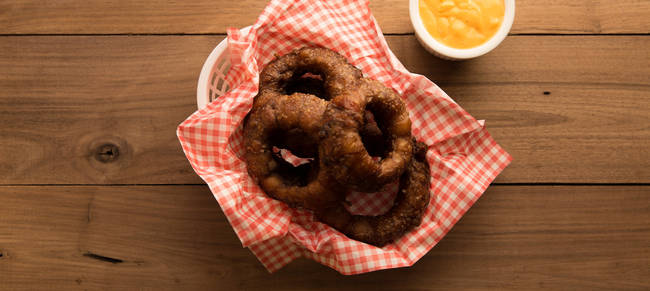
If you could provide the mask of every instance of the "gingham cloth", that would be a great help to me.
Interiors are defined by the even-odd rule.
[[[408,72],[390,50],[375,20],[370,12],[367,1],[321,1],[277,0],[268,4],[248,34],[232,28],[228,30],[228,45],[232,67],[226,78],[232,90],[192,115],[178,127],[177,134],[185,153],[193,168],[207,183],[243,245],[251,250],[270,272],[277,270],[296,258],[303,256],[324,264],[344,274],[356,274],[382,269],[410,266],[430,250],[442,238],[481,195],[492,181],[511,162],[511,157],[490,137],[483,124],[472,117],[432,82],[423,76]],[[247,174],[242,145],[242,121],[252,106],[253,99],[257,91],[259,70],[275,56],[303,46],[319,46],[333,49],[344,56],[367,76],[378,80],[397,91],[406,103],[412,121],[414,137],[428,145],[427,159],[431,168],[431,200],[424,214],[421,225],[391,244],[379,248],[350,239],[332,228],[317,221],[309,211],[291,209],[283,203],[267,197]],[[389,208],[396,191],[394,184],[379,195],[356,193],[348,195],[349,209],[355,213],[374,214]]]

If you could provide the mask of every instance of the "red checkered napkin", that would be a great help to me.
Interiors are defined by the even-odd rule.
[[[344,274],[356,274],[382,269],[410,266],[425,254],[439,241],[482,194],[491,182],[512,159],[490,136],[481,122],[474,119],[432,82],[423,76],[408,72],[390,50],[365,1],[316,1],[276,0],[268,5],[247,34],[231,28],[228,32],[228,45],[232,67],[226,78],[232,91],[193,114],[178,127],[177,134],[187,157],[195,171],[206,181],[243,245],[251,250],[270,272],[277,270],[297,257],[307,257],[331,267]],[[252,106],[253,98],[257,91],[259,70],[275,56],[303,46],[320,46],[332,49],[343,55],[367,76],[378,80],[398,91],[407,105],[412,122],[414,136],[428,145],[427,159],[431,167],[431,200],[425,212],[421,225],[393,243],[381,248],[356,241],[317,221],[310,212],[289,208],[283,203],[267,197],[248,175],[243,157],[242,136],[242,121]],[[395,185],[390,185],[381,194],[351,193],[348,197],[350,211],[362,214],[376,214],[389,208],[395,193]]]

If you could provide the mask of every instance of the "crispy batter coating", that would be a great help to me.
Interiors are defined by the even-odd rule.
[[[392,207],[388,212],[378,216],[363,216],[350,214],[341,203],[333,207],[317,212],[319,219],[323,222],[335,228],[351,238],[380,247],[400,237],[405,233],[420,224],[424,212],[430,200],[429,183],[430,179],[429,166],[425,159],[426,147],[423,143],[417,143],[414,157],[410,162],[400,179],[399,191]]]
[[[276,140],[275,146],[279,148],[291,150],[292,154],[304,158],[314,157],[314,156],[318,155],[318,141],[310,139],[305,139],[303,130],[298,129],[292,129],[282,133],[278,133]],[[369,154],[373,157],[381,157],[386,155],[386,152],[389,146],[381,130],[375,120],[373,114],[369,111],[365,111],[363,125],[360,130],[360,134],[364,146]]]
[[[268,100],[266,104],[257,108],[251,112],[244,128],[244,142],[246,150],[245,157],[249,174],[254,178],[268,195],[295,207],[302,207],[314,210],[339,199],[337,185],[322,169],[318,155],[309,165],[315,169],[316,174],[306,181],[300,177],[300,169],[295,169],[273,153],[273,144],[280,133],[298,129],[304,133],[303,139],[317,141],[321,117],[326,107],[327,102],[314,96],[300,93],[290,95],[280,95]]]
[[[333,98],[324,113],[319,154],[323,159],[323,163],[338,182],[355,190],[370,192],[379,190],[385,184],[398,178],[403,173],[411,158],[412,153],[411,124],[405,104],[393,90],[384,86],[377,81],[365,79],[361,91],[363,95],[340,95]],[[364,146],[362,138],[359,133],[364,127],[364,112],[365,108],[372,112],[389,145],[389,152],[379,161],[375,161]]]
[[[260,89],[253,106],[253,110],[266,102],[270,99],[299,92],[314,95],[326,100],[330,100],[332,96],[347,95],[360,90],[365,82],[360,70],[348,63],[344,57],[333,51],[326,48],[304,47],[277,58],[266,65],[260,74]],[[305,139],[301,130],[292,129],[278,137],[276,146],[289,149],[295,154],[301,157],[312,157],[316,155],[315,140]],[[364,124],[360,131],[372,155],[379,156],[386,148],[381,132],[376,123],[371,121]],[[368,113],[372,121],[372,113]]]
[[[427,148],[421,143],[414,144],[411,135],[411,124],[405,104],[395,92],[377,81],[363,78],[361,71],[349,64],[343,56],[325,48],[301,48],[273,60],[260,72],[260,86],[251,111],[244,121],[244,134],[245,158],[249,173],[269,196],[293,206],[313,210],[321,220],[354,239],[381,247],[399,237],[420,223],[422,215],[429,201],[429,167],[424,157]],[[359,216],[348,213],[344,206],[344,195],[349,190],[374,192],[397,178],[400,182],[399,191],[393,206],[387,213],[377,216]],[[275,147],[291,150],[298,157],[313,158],[312,162],[294,167],[273,151]]]
[[[266,65],[260,74],[260,80],[259,91],[256,97],[251,111],[255,111],[271,99],[295,93],[304,93],[317,96],[327,101],[333,96],[346,92],[346,88],[355,87],[363,75],[357,68],[349,64],[345,58],[334,51],[325,48],[305,47],[294,50],[287,54],[276,58]],[[312,157],[317,155],[317,139],[304,139],[304,132],[298,128],[292,128],[287,131],[275,135],[282,135],[275,138],[276,146],[289,149],[295,154],[301,157]],[[312,120],[317,120],[315,116]]]
[[[362,78],[362,72],[355,67],[349,64],[345,58],[334,51],[323,48],[306,47],[294,50],[287,54],[272,61],[264,68],[260,74],[260,79],[259,92],[255,102],[258,103],[264,103],[267,99],[277,95],[287,94],[287,86],[307,73],[320,76],[322,78],[324,99],[350,92],[350,88],[356,88]]]

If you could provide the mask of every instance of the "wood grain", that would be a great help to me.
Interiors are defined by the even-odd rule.
[[[163,0],[135,1],[122,0],[114,1],[105,0],[91,1],[51,1],[47,3],[33,0],[0,1],[0,34],[113,34],[136,33],[174,34],[201,33],[225,33],[226,27],[241,27],[253,24],[268,0],[216,1],[207,0],[187,1],[167,1]],[[642,0],[607,1],[579,0],[568,1],[556,0],[542,1],[520,0],[516,2],[516,19],[512,29],[512,33],[560,33],[564,34],[583,33],[650,33],[650,24],[647,20],[647,12],[650,8],[650,2]],[[370,6],[383,31],[387,33],[413,33],[408,13],[408,1],[384,0],[372,0]]]
[[[196,84],[203,60],[221,38],[168,36],[158,37],[0,37],[0,67],[6,68],[0,75],[0,123],[0,147],[7,153],[0,156],[0,173],[8,175],[0,179],[5,183],[200,183],[184,156],[175,134],[175,127],[196,109]],[[105,144],[119,146],[118,157],[113,162],[100,162],[100,152]]]
[[[2,186],[0,190],[2,201],[0,205],[0,290],[63,289],[67,290],[140,288],[153,289],[209,289],[228,290],[251,289],[357,290],[361,288],[414,290],[459,288],[464,289],[650,289],[650,241],[650,188],[646,186],[605,187],[601,186],[493,186],[432,251],[412,267],[347,277],[314,262],[305,260],[296,261],[273,275],[269,275],[250,252],[242,247],[208,189],[203,186]]]
[[[175,135],[175,127],[195,110],[196,81],[204,59],[223,37],[205,36],[26,36],[0,38],[0,103],[0,184],[154,184],[201,183],[186,161]],[[650,109],[650,38],[642,36],[512,36],[493,52],[476,60],[465,62],[442,61],[426,53],[412,36],[388,36],[390,47],[410,71],[428,76],[478,119],[487,119],[487,125],[494,138],[516,159],[496,181],[506,183],[650,183],[650,129],[646,120]],[[111,156],[107,145],[117,147],[117,157]]]
[[[488,128],[497,141],[513,155],[515,161],[498,177],[497,182],[618,182],[648,182],[650,178],[650,130],[647,123],[650,112],[650,45],[650,37],[585,37],[511,37],[489,55],[466,62],[450,62],[430,57],[413,38],[389,37],[388,41],[391,48],[410,71],[425,75],[437,84],[477,119],[486,119]]]

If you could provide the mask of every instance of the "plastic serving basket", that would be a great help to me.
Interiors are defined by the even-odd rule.
[[[209,55],[203,66],[199,77],[197,89],[197,105],[198,109],[202,109],[215,99],[227,93],[230,89],[230,85],[226,82],[225,77],[231,66],[228,52],[227,39],[226,38],[220,42]],[[250,26],[249,26],[242,29],[242,33],[248,33]]]

